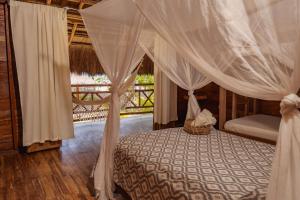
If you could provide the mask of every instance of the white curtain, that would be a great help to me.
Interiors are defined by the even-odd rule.
[[[187,0],[183,1],[165,0],[134,0],[137,6],[154,27],[157,32],[198,70],[211,80],[225,88],[241,95],[268,100],[282,100],[281,105],[282,118],[281,122],[267,198],[269,200],[297,200],[300,195],[300,115],[298,108],[300,104],[300,99],[296,94],[300,85],[300,71],[299,54],[300,50],[299,17],[300,9],[298,0]],[[220,66],[226,68],[226,70],[220,70]]]
[[[27,146],[38,142],[42,143],[48,140],[54,141],[73,137],[73,128],[72,107],[70,77],[68,46],[67,19],[64,9],[55,8],[53,7],[27,3],[10,1],[10,9],[12,32],[19,85],[22,111],[23,129],[23,145]]]
[[[199,89],[210,83],[210,80],[204,76],[191,65],[184,59],[162,38],[157,34],[153,34],[153,37],[148,37],[144,40],[141,39],[140,44],[146,53],[154,62],[156,67],[163,72],[166,76],[183,89],[188,90],[189,99],[188,100],[188,108],[187,112],[186,119],[194,119],[201,110],[198,103],[196,98],[193,94],[195,89]],[[165,98],[166,94],[162,93],[160,98]],[[161,102],[156,101],[155,105],[160,106]],[[164,111],[154,110],[157,112],[162,112]],[[173,101],[169,101],[170,104]],[[154,82],[157,84],[157,81]]]
[[[97,55],[105,72],[112,83],[111,90],[111,94],[109,105],[109,110],[101,146],[100,153],[94,173],[94,187],[98,192],[100,200],[113,199],[112,189],[113,190],[112,174],[113,170],[113,151],[119,139],[120,121],[120,96],[133,81],[136,74],[132,72],[145,54],[137,44],[139,36],[144,19],[134,6],[130,0],[111,0],[101,2],[84,10],[80,11],[89,35]]]
[[[177,113],[177,85],[170,80],[160,69],[155,66],[154,71],[154,97],[155,101],[154,106],[154,112],[153,116],[154,124],[165,125],[169,124],[171,122],[177,121],[178,118]]]

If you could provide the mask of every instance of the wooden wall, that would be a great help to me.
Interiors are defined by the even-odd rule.
[[[203,88],[195,91],[195,94],[203,95],[207,95],[207,100],[203,100],[199,101],[201,109],[207,108],[209,110],[213,113],[217,120],[219,120],[219,86],[214,83],[211,83]],[[269,115],[280,116],[280,102],[276,101],[271,101],[257,100],[257,114],[264,114]],[[184,97],[187,97],[187,91],[182,89],[178,86],[178,103],[177,107],[178,113],[178,126],[183,126],[187,110],[187,99]],[[226,121],[231,120],[232,118],[232,93],[229,91],[227,91],[226,104]],[[241,117],[244,116],[245,108],[245,102],[248,100],[245,97],[237,95],[237,100],[238,104],[237,109],[237,117]],[[251,112],[253,107],[253,101],[250,99],[248,107],[249,107],[249,112]],[[218,124],[217,122],[216,128],[218,128]]]
[[[0,3],[0,66],[0,151],[7,150],[11,150],[16,149],[19,145],[20,127],[21,123],[19,123],[20,115],[20,106],[18,106],[15,89],[16,85],[16,73],[13,69],[12,60],[11,49],[11,45],[8,16],[8,8],[7,4]]]
[[[256,109],[256,113],[258,114],[262,114],[276,116],[281,116],[280,111],[280,102],[278,101],[269,101],[257,99]],[[237,96],[237,118],[245,116],[245,107],[248,100],[248,111],[249,113],[253,113],[253,99],[238,95]],[[227,92],[227,99],[226,97],[227,104],[226,108],[227,110],[226,114],[227,118],[227,120],[231,120],[232,116],[231,117],[232,111],[232,92],[228,91]]]
[[[278,101],[268,101],[258,100],[258,113],[264,114],[268,115],[281,116],[280,111],[280,102]]]
[[[219,103],[219,88],[215,83],[211,83],[206,86],[200,89],[195,91],[194,94],[207,96],[207,100],[200,100],[199,102],[201,109],[205,108],[211,111],[218,120],[219,107],[218,109]],[[188,101],[187,98],[188,92],[185,90],[178,87],[178,93],[177,91],[178,98],[177,102],[178,102],[177,106],[178,114],[178,126],[183,126],[185,119],[187,111],[187,105]]]

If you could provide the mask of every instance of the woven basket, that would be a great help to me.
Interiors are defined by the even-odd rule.
[[[212,126],[213,125],[209,125],[197,127],[191,125],[191,124],[193,120],[194,119],[187,119],[184,124],[184,131],[188,132],[188,133],[196,135],[202,135],[209,134],[211,130]]]

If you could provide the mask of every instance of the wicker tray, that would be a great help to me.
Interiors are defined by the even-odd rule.
[[[209,134],[211,130],[212,126],[212,125],[203,126],[197,127],[191,126],[191,124],[193,120],[194,119],[187,119],[184,124],[184,131],[186,131],[188,133],[196,135],[202,135]]]

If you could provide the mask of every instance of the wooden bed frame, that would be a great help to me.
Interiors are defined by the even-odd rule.
[[[219,130],[236,135],[247,138],[252,139],[266,143],[272,144],[276,144],[276,142],[271,140],[266,139],[253,136],[246,135],[236,132],[225,130],[224,126],[227,120],[227,90],[219,86]],[[245,116],[257,114],[257,99],[250,98],[248,97],[244,97],[244,101],[242,103],[238,102],[238,95],[232,92],[232,100],[231,105],[232,103],[231,115],[231,119],[236,119],[238,116],[238,105],[242,104],[244,109],[243,114],[243,116]],[[250,110],[250,106],[251,108],[252,106],[251,111]]]

